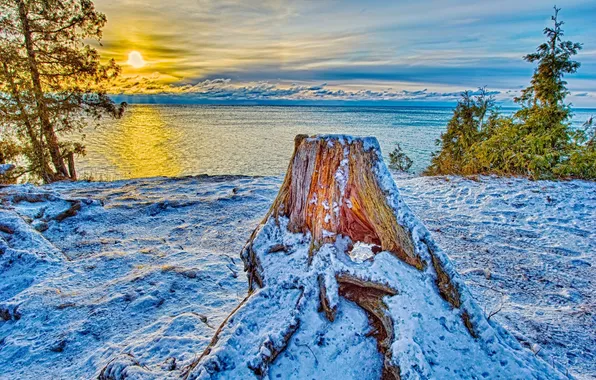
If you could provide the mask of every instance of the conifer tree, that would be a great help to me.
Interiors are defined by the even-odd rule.
[[[462,171],[465,164],[464,159],[467,151],[475,144],[480,141],[486,127],[495,116],[495,104],[494,97],[487,92],[485,88],[480,88],[477,94],[475,95],[467,91],[462,93],[461,97],[447,126],[447,129],[436,143],[442,147],[441,151],[432,158],[431,165],[426,172],[431,175],[442,174],[463,174]]]
[[[541,44],[535,52],[525,56],[524,60],[531,63],[538,62],[532,78],[531,85],[522,91],[521,96],[514,100],[525,108],[517,115],[524,119],[533,107],[562,108],[568,111],[564,102],[565,98],[569,93],[566,87],[567,83],[564,79],[565,74],[573,74],[580,68],[581,64],[570,59],[582,49],[582,44],[563,40],[564,33],[562,27],[565,23],[559,20],[558,16],[560,8],[554,7],[554,14],[551,18],[554,26],[545,28],[544,33],[548,40]],[[569,113],[562,113],[561,116],[567,117]]]
[[[489,174],[526,176],[536,179],[563,178],[596,179],[596,150],[592,126],[589,122],[584,129],[574,130],[571,126],[571,107],[565,101],[568,91],[565,76],[576,72],[581,64],[571,58],[582,49],[582,44],[564,40],[563,22],[558,19],[560,8],[554,7],[553,25],[544,29],[546,41],[538,46],[536,52],[524,56],[525,61],[537,64],[529,86],[514,100],[522,107],[512,117],[505,117],[492,112],[494,101],[482,93],[475,98],[465,93],[454,111],[454,115],[440,141],[441,151],[433,158],[427,174]]]
[[[565,75],[575,73],[580,67],[580,63],[571,59],[582,49],[582,44],[563,40],[564,34],[562,27],[565,23],[559,20],[558,16],[560,9],[555,6],[552,18],[553,25],[544,29],[544,34],[547,40],[539,46],[535,52],[524,57],[527,62],[537,63],[530,85],[514,100],[523,107],[515,115],[523,133],[523,138],[518,140],[518,146],[520,151],[529,163],[528,168],[531,175],[537,178],[544,177],[549,177],[556,167],[568,156],[569,150],[573,148],[570,128],[571,110],[569,105],[565,103],[565,99],[569,92],[566,86]]]
[[[569,92],[566,86],[565,75],[575,73],[580,67],[580,63],[571,59],[582,49],[582,44],[564,40],[563,21],[559,20],[559,8],[555,7],[551,27],[546,27],[543,32],[547,40],[538,46],[536,52],[527,55],[523,58],[529,62],[537,64],[529,86],[514,100],[522,107],[514,116],[515,122],[508,127],[513,131],[500,131],[488,140],[484,149],[505,149],[500,163],[492,165],[500,171],[512,174],[527,175],[533,178],[552,178],[558,176],[565,176],[564,172],[575,176],[568,166],[570,157],[581,148],[579,139],[574,139],[575,134],[571,127],[571,108],[565,101]],[[476,151],[481,153],[483,148]]]
[[[28,161],[27,171],[47,182],[63,179],[77,179],[73,155],[84,153],[84,146],[68,141],[68,135],[83,128],[90,120],[97,119],[106,114],[118,117],[122,114],[124,105],[116,105],[106,94],[105,83],[119,74],[119,68],[113,60],[102,65],[98,52],[88,42],[93,40],[100,41],[106,20],[105,15],[95,10],[93,2],[89,0],[0,0],[0,94],[0,121],[6,130],[1,139],[8,139],[8,135],[17,136],[20,142],[20,149]]]

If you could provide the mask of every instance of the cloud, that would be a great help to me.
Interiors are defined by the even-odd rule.
[[[543,39],[542,30],[549,22],[552,7],[541,0],[504,0],[497,2],[474,2],[466,0],[424,0],[409,2],[369,0],[364,7],[358,0],[303,0],[178,0],[175,6],[161,0],[96,0],[96,7],[107,14],[108,20],[100,52],[105,59],[114,58],[123,65],[123,76],[118,85],[117,93],[152,95],[162,93],[225,98],[228,93],[244,98],[273,97],[347,98],[356,97],[422,97],[432,93],[456,93],[463,89],[485,86],[504,92],[528,86],[534,65],[521,60],[524,55],[533,51]],[[556,4],[563,8],[561,15],[565,21],[566,37],[584,43],[585,48],[578,57],[582,64],[578,74],[567,77],[571,91],[593,93],[596,88],[596,26],[587,15],[596,13],[596,4],[586,0],[562,0]],[[131,49],[141,52],[148,64],[143,69],[134,69],[124,64]],[[427,88],[426,94],[406,94],[399,91],[386,91],[389,86],[411,92]],[[227,84],[217,83],[197,85],[206,80],[217,80],[223,78],[231,79]],[[321,82],[329,85],[303,90],[301,86],[320,86]]]
[[[331,86],[326,83],[311,85],[299,85],[294,83],[290,85],[285,85],[281,83],[257,82],[238,84],[227,78],[220,78],[204,80],[192,85],[165,85],[159,83],[159,75],[155,74],[152,78],[130,78],[121,82],[121,87],[116,91],[111,91],[116,95],[148,95],[159,96],[163,99],[177,100],[183,100],[187,102],[212,101],[230,102],[237,101],[257,101],[276,100],[299,101],[331,100],[339,101],[456,101],[463,91],[451,91],[447,92],[431,91],[425,88],[418,90],[394,90],[390,88],[373,90],[369,89],[348,89],[337,86]],[[499,91],[490,91],[489,95],[511,97]],[[470,92],[478,95],[478,90]]]

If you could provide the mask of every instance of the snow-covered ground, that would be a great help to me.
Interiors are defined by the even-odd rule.
[[[61,183],[46,187],[18,186],[0,189],[0,379],[54,378],[61,379],[91,379],[117,353],[128,352],[141,362],[179,368],[193,360],[206,347],[216,328],[246,294],[247,284],[238,253],[273,201],[282,179],[278,177],[211,177],[202,176],[171,179],[159,178],[100,183]],[[484,311],[511,331],[518,339],[548,361],[561,365],[578,378],[596,378],[596,287],[596,182],[554,182],[483,178],[476,181],[454,177],[400,177],[395,179],[410,208],[424,221],[441,247],[448,253]]]

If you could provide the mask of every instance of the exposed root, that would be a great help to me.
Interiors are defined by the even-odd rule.
[[[259,378],[266,377],[270,364],[274,362],[278,355],[285,350],[291,338],[300,326],[300,319],[295,317],[293,312],[286,314],[284,319],[277,319],[273,330],[267,331],[267,338],[259,342],[259,348],[252,353],[241,351],[243,355],[255,355],[245,365]],[[182,370],[182,379],[203,378],[204,374],[222,372],[229,369],[228,364],[215,353],[211,355],[214,347],[222,348],[219,343],[223,329],[229,324],[234,322],[232,318],[254,297],[262,297],[261,301],[270,300],[273,295],[266,291],[251,293],[235,308],[221,324],[208,346],[199,357]],[[304,289],[299,288],[294,301],[285,307],[284,311],[292,310],[298,312],[304,295]],[[223,347],[236,339],[232,337],[230,341],[222,341]],[[239,315],[240,321],[247,315]],[[245,309],[249,314],[255,310]]]
[[[346,273],[339,273],[335,276],[339,284],[351,284],[359,287],[365,289],[369,289],[377,291],[383,293],[384,295],[388,295],[392,296],[398,294],[398,291],[394,289],[387,285],[377,282],[367,281],[359,278],[353,275]]]
[[[9,226],[2,224],[0,224],[0,232],[5,232],[3,233],[11,234],[11,235],[15,233],[14,229]]]
[[[80,211],[82,205],[80,200],[72,200],[70,201],[69,201],[71,205],[68,209],[60,213],[53,218],[55,220],[59,222],[61,222],[67,218],[77,215],[78,211]]]
[[[259,260],[253,249],[251,240],[243,249],[242,258],[244,262],[245,266],[245,270],[248,276],[248,281],[249,293],[255,290],[255,285],[261,288],[263,287],[262,270]]]
[[[202,359],[210,353],[213,347],[219,340],[219,335],[224,327],[227,323],[229,319],[233,317],[238,310],[247,302],[250,297],[250,293],[238,304],[226,318],[215,332],[213,337],[209,344],[205,349],[201,355],[191,362],[188,366],[183,369],[182,374],[182,379],[187,380],[192,370],[199,364]]]
[[[284,251],[284,252],[288,250],[287,249],[283,244],[276,244],[269,248],[269,253],[274,253]]]
[[[400,376],[401,371],[399,366],[394,365],[390,364],[389,360],[386,356],[384,363],[383,371],[381,376],[381,380],[401,380],[401,374]]]
[[[473,338],[477,338],[478,336],[471,321],[471,318],[468,312],[464,311],[461,316],[462,319],[465,327]]]
[[[373,330],[369,334],[377,339],[377,346],[379,350],[384,357],[383,368],[383,379],[400,379],[399,368],[391,364],[391,343],[394,337],[394,332],[393,323],[383,299],[386,296],[396,294],[392,291],[389,293],[376,286],[370,287],[358,285],[352,278],[349,282],[341,281],[338,277],[339,289],[340,295],[360,306],[366,312]]]
[[[323,274],[319,274],[317,278],[319,288],[320,306],[320,311],[324,312],[328,320],[332,322],[335,320],[335,316],[337,309],[336,305],[335,307],[330,306],[329,300],[327,296],[327,290],[325,284],[325,279]]]
[[[268,338],[261,346],[260,354],[258,358],[251,363],[249,363],[249,368],[254,372],[257,377],[262,378],[266,376],[271,363],[273,363],[280,353],[284,351],[288,344],[290,339],[300,326],[300,320],[295,318],[283,334],[282,342],[275,342]]]
[[[435,255],[431,255],[433,267],[434,267],[437,277],[436,282],[440,295],[455,308],[459,308],[461,305],[460,295],[458,291],[452,282],[450,277],[443,269],[441,264]]]

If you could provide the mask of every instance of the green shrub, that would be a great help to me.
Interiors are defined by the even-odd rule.
[[[594,130],[593,119],[589,119],[584,125],[585,129],[577,131],[573,134],[573,147],[570,151],[569,155],[562,160],[554,169],[555,174],[560,177],[592,179],[596,179],[596,128]]]
[[[402,150],[401,146],[398,143],[397,146],[389,155],[390,162],[389,167],[392,169],[403,172],[407,172],[411,167],[413,162]]]
[[[475,95],[469,92],[464,92],[455,109],[453,116],[449,122],[446,131],[436,143],[442,147],[441,151],[437,154],[433,155],[430,166],[425,172],[430,175],[447,174],[464,174],[463,170],[466,164],[466,155],[470,148],[482,140],[484,136],[494,129],[494,124],[498,116],[495,111],[494,98],[483,89],[479,89],[479,93]]]

